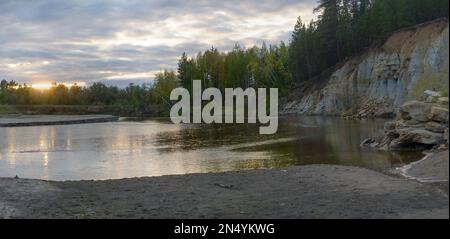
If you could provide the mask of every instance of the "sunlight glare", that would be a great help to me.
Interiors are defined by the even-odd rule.
[[[54,85],[55,87],[55,84],[49,83],[37,83],[35,84],[31,84],[31,87],[35,89],[44,90],[46,90],[52,88]]]
[[[85,87],[86,85],[86,83],[84,82],[66,83],[59,83],[53,82],[55,83],[39,83],[31,84],[31,88],[39,90],[48,90],[59,85],[63,85],[68,88],[70,88],[73,86]]]

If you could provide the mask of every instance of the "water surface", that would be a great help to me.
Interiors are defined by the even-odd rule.
[[[380,134],[384,124],[383,120],[352,121],[339,118],[317,117],[287,117],[280,119],[278,132],[274,135],[259,135],[259,125],[247,124],[195,125],[175,125],[166,119],[129,120],[123,119],[118,122],[91,124],[4,128],[0,128],[0,177],[11,177],[17,175],[23,178],[33,178],[51,180],[108,179],[179,174],[217,172],[235,170],[284,167],[292,165],[325,164],[347,165],[358,166],[381,171],[419,159],[420,153],[393,153],[364,149],[359,146],[361,140],[375,134]]]

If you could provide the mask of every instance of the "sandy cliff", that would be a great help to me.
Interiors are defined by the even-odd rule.
[[[281,108],[281,113],[304,114],[340,115],[346,114],[357,116],[361,118],[377,116],[391,116],[395,114],[400,106],[407,101],[417,99],[428,89],[441,91],[444,95],[448,95],[449,81],[448,77],[449,57],[449,34],[448,19],[442,19],[426,23],[399,31],[390,36],[380,47],[372,47],[360,55],[347,60],[336,67],[332,74],[323,81],[319,87],[307,89],[300,87]]]

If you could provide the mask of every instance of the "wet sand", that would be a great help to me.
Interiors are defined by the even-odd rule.
[[[448,191],[449,185],[449,150],[443,150],[445,151],[436,152],[428,154],[421,160],[412,163],[402,167],[398,169],[398,170],[402,176],[425,183],[432,183],[440,186]]]
[[[0,178],[0,217],[7,218],[449,218],[449,207],[448,190],[443,190],[439,187],[409,179],[390,176],[362,168],[325,165],[313,165],[278,169],[169,176],[99,181],[68,181],[62,182],[6,178]]]

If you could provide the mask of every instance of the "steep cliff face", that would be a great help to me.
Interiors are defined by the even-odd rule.
[[[381,47],[372,48],[359,56],[351,58],[338,67],[326,80],[321,86],[312,90],[302,89],[295,93],[286,104],[282,106],[281,113],[337,115],[350,114],[359,114],[363,116],[382,116],[393,115],[405,101],[420,98],[425,89],[441,91],[444,95],[448,95],[449,79],[448,71],[449,63],[449,34],[448,19],[441,19],[399,31],[390,36]]]

